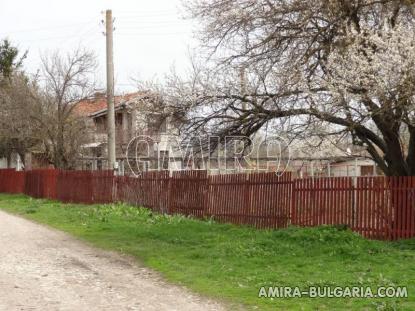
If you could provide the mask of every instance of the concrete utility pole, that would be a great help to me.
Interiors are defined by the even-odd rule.
[[[116,169],[116,159],[115,136],[115,123],[114,100],[114,74],[113,51],[113,25],[112,10],[106,10],[106,61],[107,83],[107,115],[108,149],[108,163],[109,169]]]

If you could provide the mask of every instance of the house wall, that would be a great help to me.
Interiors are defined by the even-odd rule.
[[[173,158],[180,157],[181,152],[173,146],[178,144],[171,137],[178,131],[171,126],[169,120],[158,127],[152,118],[151,114],[144,111],[140,111],[138,107],[137,109],[121,109],[116,112],[116,124],[115,129],[116,133],[116,156],[119,161],[125,160],[128,145],[133,138],[139,136],[149,136],[153,141],[149,141],[150,144],[149,149],[151,160],[151,169],[157,169],[157,152],[167,153],[168,157]],[[107,151],[104,146],[107,141],[106,124],[106,116],[102,115],[91,120],[92,128],[93,129],[92,142],[102,142],[100,157],[107,158]],[[83,165],[91,169],[99,168],[104,169],[104,166],[98,168],[93,162],[94,155],[90,150],[85,154],[91,157],[90,161],[84,161]],[[168,167],[173,170],[182,168],[182,162],[175,159],[169,159]],[[129,167],[124,163],[120,162],[120,169],[128,173]],[[135,157],[134,143],[132,143],[132,152],[128,152],[130,157]]]
[[[330,170],[330,176],[333,177],[353,176],[360,176],[361,174],[361,170],[359,164],[356,168],[355,163],[351,163],[345,164],[341,163],[343,164],[338,165],[340,164],[331,165]]]
[[[0,158],[0,168],[4,169],[7,168],[13,168],[17,170],[22,170],[23,168],[23,164],[21,160],[20,161],[20,156],[16,153],[12,153],[11,157],[10,166],[11,167],[8,167],[7,162],[7,158]]]
[[[350,160],[352,161],[347,161],[339,163],[333,164],[331,164],[330,169],[330,176],[334,177],[351,176],[362,176],[363,171],[361,167],[373,167],[373,169],[371,173],[371,175],[376,175],[375,170],[375,163],[371,160]]]
[[[4,169],[7,168],[7,159],[5,158],[0,158],[0,169]]]

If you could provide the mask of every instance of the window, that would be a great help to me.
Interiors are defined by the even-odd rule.
[[[159,130],[160,133],[162,134],[167,132],[167,119],[164,119],[161,124]]]
[[[372,165],[364,165],[362,166],[361,167],[361,176],[372,176],[374,175],[375,167]]]
[[[168,170],[169,168],[169,152],[167,151],[160,151],[159,154],[159,168],[164,170]]]
[[[121,127],[123,123],[123,114],[121,113],[117,113],[115,117],[115,125]]]
[[[102,116],[94,119],[95,124],[98,132],[105,132],[107,128],[107,121],[106,116]]]

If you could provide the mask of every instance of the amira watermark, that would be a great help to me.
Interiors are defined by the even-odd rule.
[[[343,287],[337,286],[333,287],[329,286],[311,286],[305,289],[301,289],[300,287],[294,287],[283,286],[279,287],[260,287],[258,294],[258,298],[338,298],[408,298],[408,291],[406,286],[382,286],[374,288],[367,286],[347,286]]]
[[[169,169],[174,171],[189,170],[216,170],[226,172],[247,172],[251,171],[264,172],[274,172],[278,174],[284,174],[289,164],[291,156],[289,145],[286,139],[277,135],[270,135],[262,139],[252,139],[240,136],[228,136],[222,139],[217,136],[195,137],[184,141],[173,135],[150,136],[140,135],[131,139],[126,148],[126,157],[129,169],[135,175],[140,175],[142,171],[161,170]]]

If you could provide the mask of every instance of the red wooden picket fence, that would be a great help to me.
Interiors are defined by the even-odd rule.
[[[306,179],[297,179],[293,181],[291,216],[291,224],[301,226],[338,225],[346,225],[363,236],[376,239],[385,239],[392,240],[415,237],[415,176],[411,177],[359,177],[355,179],[349,177]]]
[[[24,189],[24,193],[30,196],[37,198],[57,199],[57,177],[60,171],[49,169],[44,169],[40,170],[36,170],[23,172],[25,173]]]
[[[1,169],[0,172],[0,192],[3,193],[24,193],[25,191],[25,172],[18,172],[13,169]]]
[[[292,182],[290,173],[279,177],[274,173],[262,173],[258,174],[235,174],[210,176],[208,183],[208,191],[207,214],[222,222],[253,225],[259,228],[283,228],[289,225],[291,189]]]
[[[173,172],[172,176],[166,171],[144,173],[138,177],[115,176],[109,171],[67,171],[47,169],[22,172],[7,169],[0,171],[0,193],[23,193],[38,198],[45,198],[74,203],[95,204],[122,202],[149,208],[160,213],[179,214],[201,218],[213,218],[217,221],[273,229],[286,227],[290,225],[303,226],[344,225],[368,238],[386,240],[393,240],[415,237],[415,177],[345,177],[293,179],[289,173],[279,176],[274,173],[260,173],[208,176],[207,171],[193,171]]]
[[[146,207],[161,213],[168,213],[169,211],[168,205],[170,180],[168,171],[161,171],[159,172],[146,172],[138,177],[130,177],[124,176],[115,178],[116,181],[115,186],[115,193],[112,193],[115,197],[114,201],[125,202],[133,205]]]

